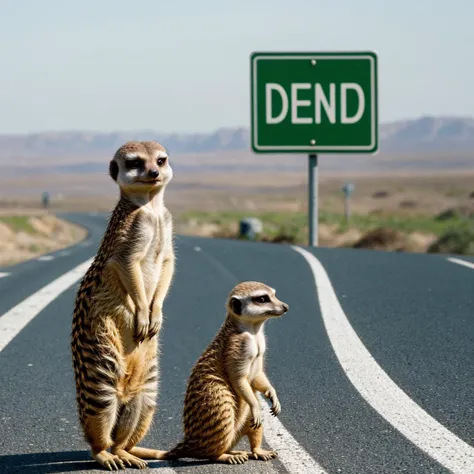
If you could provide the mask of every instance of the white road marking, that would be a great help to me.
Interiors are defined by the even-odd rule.
[[[41,256],[36,259],[39,261],[49,261],[54,259],[55,257],[51,255],[43,255],[45,256]]]
[[[94,259],[89,259],[58,278],[27,298],[4,314],[0,318],[0,353],[8,344],[20,331],[50,303],[82,277]]]
[[[352,384],[372,407],[410,441],[454,474],[472,474],[474,470],[474,448],[459,438],[434,419],[412,400],[394,383],[373,358],[355,332],[340,305],[329,278],[324,268],[314,255],[299,247],[291,246],[306,259],[313,273],[322,316],[331,344],[342,367]]]
[[[449,258],[446,260],[448,260],[454,263],[465,266],[469,268],[474,269],[474,263],[460,259],[454,258]]]
[[[0,272],[0,278],[8,277],[10,274],[11,273],[4,272]]]
[[[277,417],[272,416],[270,412],[270,408],[263,396],[259,394],[261,400],[264,431],[264,437],[273,450],[278,453],[277,459],[281,462],[289,473],[294,474],[308,473],[315,474],[326,474],[326,472],[304,449],[291,435],[285,428]]]

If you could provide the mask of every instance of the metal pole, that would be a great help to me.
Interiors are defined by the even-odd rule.
[[[309,166],[308,170],[309,174],[309,204],[308,208],[309,216],[309,246],[314,247],[318,245],[318,156],[312,153],[309,157]]]
[[[350,218],[350,200],[349,196],[345,196],[345,219],[347,223],[349,222]]]

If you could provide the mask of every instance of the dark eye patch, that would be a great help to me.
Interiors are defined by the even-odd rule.
[[[166,158],[162,157],[163,158],[158,158],[157,161],[158,166],[163,166],[166,162]]]
[[[257,296],[252,298],[253,302],[257,303],[262,304],[270,302],[270,299],[268,295],[260,295],[262,296]]]
[[[142,167],[144,164],[144,160],[140,158],[133,158],[135,159],[126,160],[125,165],[127,169],[136,169]]]

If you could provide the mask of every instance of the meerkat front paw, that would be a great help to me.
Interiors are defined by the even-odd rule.
[[[272,415],[274,416],[278,416],[280,414],[281,410],[281,405],[278,399],[276,399],[273,403],[271,410],[270,410]]]
[[[148,335],[150,322],[149,315],[149,310],[138,310],[135,315],[135,323],[134,338],[137,343],[143,342]]]
[[[149,339],[153,338],[156,334],[158,334],[161,328],[162,322],[162,309],[158,305],[154,305],[152,308],[150,315],[150,322],[148,332],[148,337]]]
[[[267,398],[271,401],[272,405],[271,410],[270,410],[272,415],[274,416],[278,416],[281,411],[281,405],[278,398],[275,390],[274,389],[270,389],[265,393],[265,397]]]
[[[252,429],[259,429],[262,424],[262,420],[260,407],[256,406],[251,410],[252,420],[250,425]]]

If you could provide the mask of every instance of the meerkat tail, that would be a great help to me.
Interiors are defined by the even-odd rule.
[[[165,452],[161,457],[162,460],[172,460],[181,458],[186,457],[193,457],[192,450],[185,441],[178,443],[175,447],[170,450]]]

